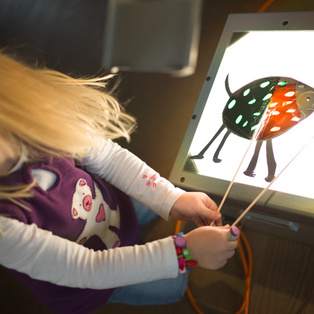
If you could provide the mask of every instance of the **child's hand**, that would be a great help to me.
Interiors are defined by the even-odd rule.
[[[199,226],[204,226],[209,225],[213,220],[217,226],[221,226],[221,214],[217,212],[218,207],[215,202],[204,193],[198,192],[186,192],[179,197],[171,209],[170,214],[174,219],[179,220],[191,220],[195,222]]]
[[[198,262],[198,266],[205,268],[214,270],[222,267],[226,264],[228,259],[234,255],[237,244],[237,240],[232,237],[230,230],[230,226],[227,225],[223,227],[205,227],[197,228],[185,235],[187,246],[191,253],[192,258]]]

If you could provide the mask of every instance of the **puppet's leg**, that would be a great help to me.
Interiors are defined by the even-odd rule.
[[[272,144],[272,139],[267,139],[266,146],[267,159],[268,169],[268,176],[264,179],[268,182],[271,182],[275,177],[276,166],[276,162],[274,156]]]
[[[224,136],[214,155],[213,160],[216,163],[220,163],[221,161],[222,160],[218,158],[218,156],[222,148],[231,132],[228,130]]]
[[[246,175],[251,177],[255,177],[254,169],[255,169],[259,155],[259,154],[261,147],[263,141],[257,141],[255,149],[254,154],[248,167],[244,173]]]
[[[210,146],[215,140],[219,135],[225,127],[226,126],[222,125],[210,141],[201,151],[199,154],[191,156],[190,158],[193,159],[200,159],[204,158],[204,155],[207,150]]]

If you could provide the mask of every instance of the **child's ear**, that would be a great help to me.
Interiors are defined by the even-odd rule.
[[[79,180],[79,185],[82,186],[83,186],[87,184],[86,180],[82,179]]]
[[[77,217],[78,219],[78,212],[77,211],[73,206],[72,211],[72,217],[76,219]]]

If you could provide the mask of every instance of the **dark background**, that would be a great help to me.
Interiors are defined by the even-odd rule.
[[[244,13],[257,12],[265,2],[264,0],[204,0],[198,64],[194,75],[182,78],[176,78],[166,74],[129,72],[120,74],[121,80],[118,97],[122,103],[127,103],[127,111],[137,117],[138,127],[129,144],[123,140],[119,143],[133,152],[158,171],[163,177],[168,177],[189,122],[228,15],[232,13]],[[32,64],[36,62],[72,75],[93,75],[102,74],[101,61],[104,22],[106,10],[106,0],[0,0],[0,46],[9,47],[9,51],[16,53]],[[314,276],[313,271],[314,259],[312,246],[249,229],[243,228],[251,245],[253,256],[253,272],[249,313],[300,314],[314,313]],[[191,272],[190,285],[193,294],[198,304],[205,313],[235,313],[241,306],[245,288],[244,275],[238,251],[236,255],[225,267],[218,271],[211,271],[196,269]],[[2,267],[0,271],[1,281],[0,295],[1,301],[0,313],[50,313],[51,311],[39,303],[17,282]],[[181,302],[165,306],[150,306],[138,307],[119,305],[105,305],[94,313],[196,313],[186,296]],[[308,11],[314,9],[313,0],[275,0],[266,8],[266,12],[285,11]],[[148,241],[174,233],[175,222],[158,221],[143,229],[144,240]]]

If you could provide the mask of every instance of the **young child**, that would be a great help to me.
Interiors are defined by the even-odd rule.
[[[187,192],[177,188],[135,156],[112,141],[119,137],[129,138],[135,123],[133,118],[124,112],[110,92],[105,91],[106,81],[111,77],[88,79],[74,79],[55,71],[31,68],[0,52],[0,262],[43,303],[59,313],[89,313],[107,302],[120,302],[130,304],[151,304],[175,302],[182,298],[186,287],[187,277],[185,270],[188,263],[210,269],[221,268],[233,254],[238,242],[231,235],[229,226],[222,226],[216,204],[205,193]],[[183,236],[169,237],[139,246],[139,225],[130,197],[147,206],[164,219],[193,220],[199,227]],[[214,220],[216,227],[208,226]],[[188,253],[183,258],[181,250]]]

